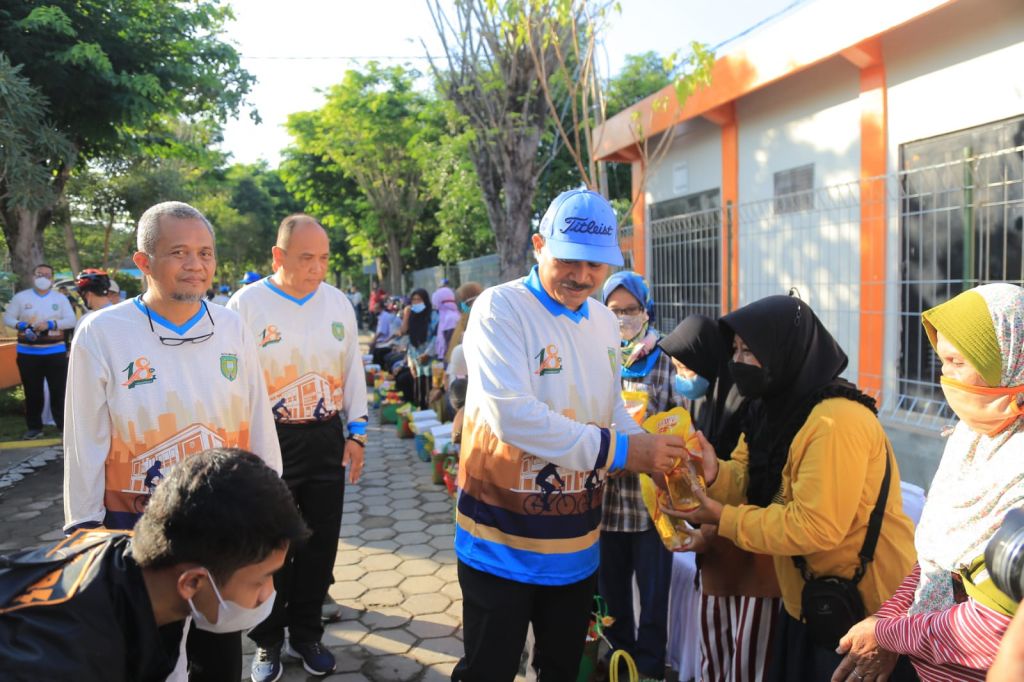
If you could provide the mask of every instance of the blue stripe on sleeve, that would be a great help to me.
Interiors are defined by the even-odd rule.
[[[614,459],[609,471],[610,472],[618,471],[624,469],[626,465],[629,442],[629,437],[626,433],[616,432],[616,445]]]
[[[349,434],[352,435],[365,436],[367,433],[367,421],[351,421],[347,423]]]

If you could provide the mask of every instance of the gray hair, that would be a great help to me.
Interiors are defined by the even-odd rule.
[[[211,237],[215,237],[212,225],[200,211],[184,202],[174,201],[167,201],[155,205],[146,210],[139,220],[137,235],[137,250],[152,256],[155,252],[155,248],[160,235],[160,220],[164,216],[179,219],[193,219],[200,220],[209,230]]]

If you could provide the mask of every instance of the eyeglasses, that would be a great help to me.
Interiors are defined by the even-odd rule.
[[[159,341],[165,346],[176,347],[180,346],[186,343],[198,344],[210,339],[214,334],[214,330],[209,333],[193,337],[168,337],[158,336]],[[150,310],[144,302],[142,304],[145,309],[152,333],[156,333],[152,319]],[[213,319],[205,300],[202,304],[212,326],[215,326]]]
[[[632,316],[637,315],[643,312],[643,308],[640,306],[630,306],[630,307],[611,309],[611,310],[617,317]]]

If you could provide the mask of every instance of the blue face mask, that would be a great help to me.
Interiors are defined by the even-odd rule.
[[[459,302],[459,308],[462,313],[466,313],[467,314],[469,313],[471,308],[470,307],[466,302]]]
[[[417,303],[410,306],[413,313],[417,313],[417,314],[422,312],[426,309],[426,305],[423,303]]]
[[[709,381],[703,377],[699,376],[689,379],[677,374],[674,378],[674,388],[677,393],[691,400],[695,400],[701,398],[706,394],[709,387]]]

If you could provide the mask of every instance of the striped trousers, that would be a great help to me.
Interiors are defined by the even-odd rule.
[[[782,601],[780,598],[768,598],[733,596],[727,597],[710,596],[702,593],[700,599],[702,676],[703,682],[763,682],[770,665],[773,636],[777,630]]]

